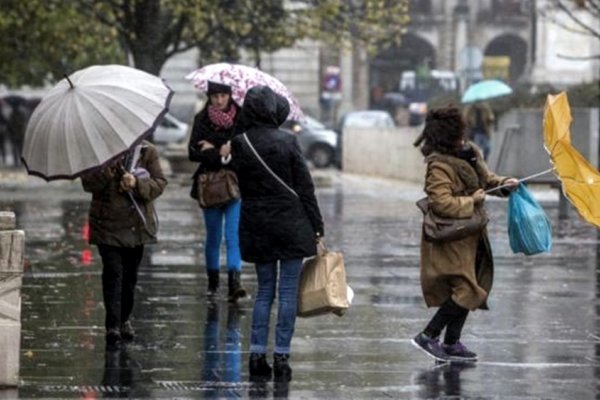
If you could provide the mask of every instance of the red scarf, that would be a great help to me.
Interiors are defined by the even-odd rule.
[[[208,115],[211,122],[221,129],[227,129],[233,126],[234,121],[237,111],[236,107],[232,105],[230,106],[228,111],[222,111],[215,107],[216,106],[209,105],[208,110]]]

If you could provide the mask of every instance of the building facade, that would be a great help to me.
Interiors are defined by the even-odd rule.
[[[399,91],[399,82],[404,71],[435,70],[451,71],[459,78],[461,92],[472,82],[487,78],[499,78],[513,86],[551,84],[557,88],[600,79],[600,64],[598,59],[581,59],[600,53],[600,40],[577,32],[577,26],[565,15],[551,9],[549,0],[411,0],[411,20],[400,46],[388,48],[371,56],[361,49],[331,49],[313,41],[300,41],[294,47],[263,55],[262,69],[278,78],[292,90],[307,113],[323,118],[327,114],[333,121],[345,111],[369,108],[374,89],[384,92]],[[335,113],[324,113],[323,82],[326,71],[333,66],[339,68],[340,88],[334,99]],[[166,78],[181,79],[182,71],[191,69],[197,56],[186,55],[184,61],[172,60],[163,71]],[[189,102],[194,93],[190,85],[172,83],[182,90],[181,103]],[[600,33],[599,22],[581,10],[576,12],[594,29]],[[169,71],[169,66],[178,70],[174,74]],[[252,65],[251,59],[245,59],[244,63]],[[180,102],[176,96],[175,107]],[[552,19],[562,22],[557,24]]]

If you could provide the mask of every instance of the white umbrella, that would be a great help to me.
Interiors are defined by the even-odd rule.
[[[130,149],[153,131],[167,111],[173,92],[160,78],[142,71],[130,67],[118,65],[90,66],[76,72],[61,81],[44,97],[31,116],[26,131],[23,148],[22,159],[29,173],[41,177],[46,180],[63,179],[73,179],[90,170],[101,167]]]

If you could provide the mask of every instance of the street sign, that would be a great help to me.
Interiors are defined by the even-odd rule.
[[[323,78],[323,83],[322,81],[323,90],[327,92],[340,92],[341,90],[342,80],[341,82],[340,68],[336,66],[327,66]]]

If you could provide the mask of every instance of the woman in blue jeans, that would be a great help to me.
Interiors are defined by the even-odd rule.
[[[246,134],[235,136],[230,145],[223,145],[221,154],[225,160],[231,155],[231,166],[238,175],[242,200],[240,227],[240,243],[242,258],[246,261],[255,263],[258,285],[253,313],[249,368],[251,377],[270,377],[273,372],[277,380],[290,381],[292,372],[289,361],[296,317],[299,279],[303,258],[315,255],[317,241],[323,237],[323,224],[311,176],[295,136],[278,128],[285,120],[290,111],[288,102],[264,85],[250,89],[246,95],[236,131]],[[266,358],[269,333],[271,306],[278,296],[278,306],[273,363],[272,369]]]
[[[197,178],[200,174],[209,171],[216,171],[223,168],[229,168],[221,164],[220,148],[233,137],[233,131],[239,112],[239,108],[231,98],[231,87],[209,81],[207,93],[209,100],[206,106],[196,115],[188,148],[189,160],[201,163],[193,176],[191,196],[197,200],[198,194]],[[221,239],[225,237],[228,278],[228,300],[235,303],[240,298],[246,296],[246,292],[240,283],[241,260],[239,247],[238,230],[240,211],[240,201],[236,200],[224,206],[212,208],[204,208],[203,212],[206,232],[205,251],[205,256],[208,279],[208,294],[211,298],[217,293],[219,286]]]

